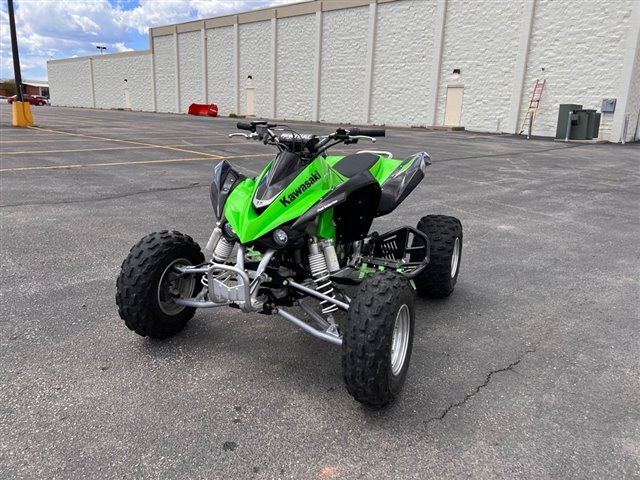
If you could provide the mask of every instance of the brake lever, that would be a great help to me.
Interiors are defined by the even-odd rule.
[[[354,139],[356,140],[361,139],[365,139],[369,140],[373,143],[377,142],[376,141],[376,138],[368,136],[360,135],[352,135],[354,136],[349,136],[350,139]]]
[[[256,138],[259,136],[255,133],[248,134],[240,133],[233,133],[228,135],[228,138],[234,137],[241,136],[245,138],[250,139]]]

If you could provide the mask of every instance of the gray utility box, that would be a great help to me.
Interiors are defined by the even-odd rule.
[[[575,112],[582,109],[582,105],[576,104],[561,104],[559,107],[559,113],[555,139],[563,139],[566,137],[567,129],[567,124],[569,116],[569,112]],[[572,125],[572,131],[574,126]],[[577,118],[575,120],[577,123]]]
[[[601,112],[604,113],[614,113],[615,111],[616,103],[616,99],[614,98],[606,98],[602,100],[601,108]]]

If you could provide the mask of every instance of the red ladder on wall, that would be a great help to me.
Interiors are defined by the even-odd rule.
[[[547,80],[540,81],[536,79],[530,99],[528,107],[523,120],[519,134],[521,134],[527,129],[529,137],[531,132],[539,106],[542,96],[543,91]]]

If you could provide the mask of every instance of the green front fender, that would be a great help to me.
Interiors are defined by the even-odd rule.
[[[332,190],[347,179],[330,167],[324,158],[317,158],[306,167],[296,178],[264,211],[258,213],[252,203],[260,180],[269,167],[256,179],[247,179],[242,182],[230,193],[225,206],[225,216],[239,237],[240,242],[245,243],[254,241],[273,230],[277,227],[300,217]]]
[[[259,214],[253,206],[253,199],[259,184],[271,167],[271,162],[256,179],[247,179],[242,182],[230,193],[225,206],[225,216],[239,237],[240,242],[245,243],[254,241],[270,232],[279,226],[296,219],[303,215],[318,202],[342,183],[349,180],[332,168],[345,156],[327,156],[326,158],[318,157],[305,168],[278,197],[273,203]],[[381,157],[370,170],[380,185],[384,185],[394,172],[407,168],[414,162]],[[335,239],[335,226],[333,220],[333,208],[320,214],[318,228],[318,237]]]

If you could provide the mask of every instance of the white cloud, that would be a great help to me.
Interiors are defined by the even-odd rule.
[[[79,25],[83,32],[95,36],[97,36],[100,30],[100,28],[97,23],[96,23],[87,16],[81,16],[76,14],[72,14],[71,17],[76,24]]]
[[[124,42],[119,42],[114,45],[114,49],[118,52],[122,52],[133,51],[133,49],[125,46]]]
[[[147,32],[149,27],[170,23],[185,21],[191,18],[191,8],[188,0],[165,0],[161,1],[153,0],[140,0],[140,4],[132,10],[122,12],[121,21],[126,27],[134,29],[143,34]]]

